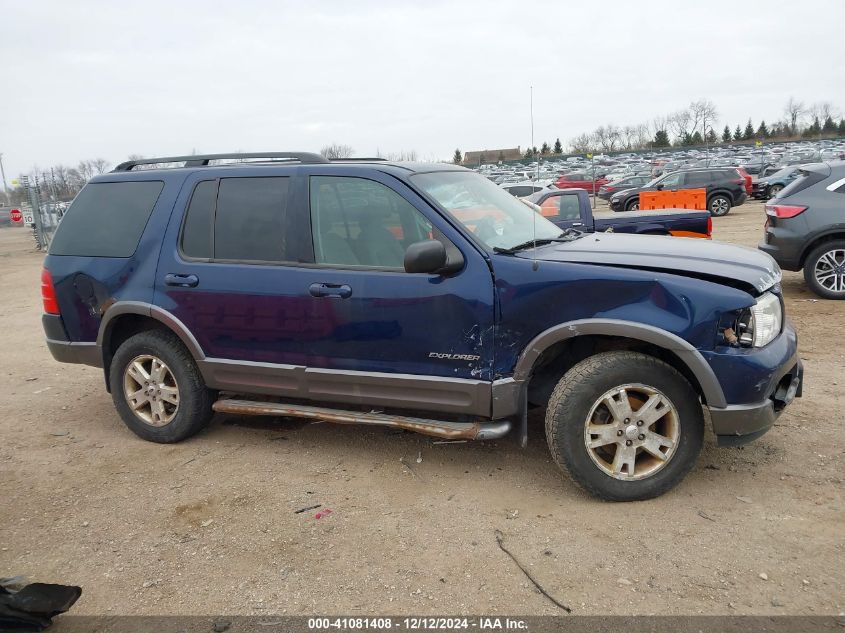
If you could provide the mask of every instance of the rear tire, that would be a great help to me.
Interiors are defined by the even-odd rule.
[[[546,436],[553,459],[578,484],[595,496],[607,501],[633,501],[657,497],[677,485],[693,467],[703,443],[704,418],[698,396],[687,380],[671,366],[649,355],[625,351],[599,353],[578,363],[565,374],[553,392],[548,404],[546,418]]]
[[[730,212],[732,205],[731,199],[722,194],[717,194],[710,199],[708,203],[708,208],[712,217],[722,217],[726,215]]]
[[[160,443],[174,443],[196,434],[211,422],[214,392],[207,388],[193,359],[178,337],[170,331],[150,330],[134,335],[122,343],[115,354],[110,367],[110,386],[115,407],[128,428],[145,440]]]
[[[826,299],[841,300],[845,299],[845,240],[833,240],[822,244],[812,250],[805,260],[804,273],[806,283],[815,294]]]

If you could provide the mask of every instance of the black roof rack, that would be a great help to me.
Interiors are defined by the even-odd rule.
[[[320,154],[305,152],[257,152],[255,153],[233,153],[147,158],[123,162],[114,168],[114,172],[130,171],[135,167],[141,165],[151,165],[163,163],[184,163],[184,167],[192,167],[207,166],[211,160],[234,160],[258,158],[263,159],[285,159],[296,160],[303,164],[316,164],[329,163],[330,161]]]
[[[343,158],[334,158],[330,159],[330,162],[351,162],[360,161],[364,162],[383,161],[387,161],[387,158],[379,157],[345,157]]]

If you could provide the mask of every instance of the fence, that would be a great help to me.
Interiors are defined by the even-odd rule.
[[[64,211],[64,205],[47,200],[43,194],[42,187],[37,178],[31,179],[27,176],[21,176],[20,183],[26,191],[29,204],[29,209],[24,208],[24,223],[32,228],[34,241],[38,250],[47,250]]]

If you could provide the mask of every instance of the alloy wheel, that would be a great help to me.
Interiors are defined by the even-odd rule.
[[[831,292],[837,293],[841,293],[845,292],[845,249],[833,249],[822,254],[816,262],[814,269],[814,276],[819,285]]]
[[[606,392],[596,400],[584,423],[584,441],[590,458],[606,474],[616,479],[630,481],[644,479],[660,471],[673,457],[678,446],[681,430],[678,411],[673,403],[660,391],[644,384],[635,383],[622,385]]]
[[[146,424],[157,427],[165,426],[174,420],[179,407],[179,392],[178,385],[170,368],[158,357],[151,355],[141,355],[134,358],[125,368],[123,385],[126,401],[135,415]]]

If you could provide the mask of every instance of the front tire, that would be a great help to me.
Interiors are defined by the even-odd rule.
[[[640,207],[639,200],[635,198],[627,203],[625,206],[625,211],[639,211]]]
[[[121,344],[115,354],[110,367],[110,386],[115,407],[128,428],[145,440],[160,443],[175,443],[197,433],[209,423],[213,414],[214,393],[206,387],[194,360],[177,336],[170,331],[150,330],[132,336]]]
[[[546,417],[546,436],[553,459],[578,484],[595,496],[607,501],[633,501],[657,497],[677,485],[693,467],[703,443],[704,419],[698,396],[689,383],[676,369],[651,356],[637,352],[615,351],[598,354],[575,365],[561,379],[549,400]]]
[[[845,299],[845,240],[833,240],[820,245],[807,256],[804,266],[804,274],[806,282],[812,291],[819,296],[828,299],[841,300]]]
[[[712,197],[708,203],[708,208],[712,217],[722,217],[726,215],[730,212],[732,205],[731,199],[721,193]]]
[[[768,189],[768,197],[769,199],[777,197],[777,196],[782,190],[784,188],[783,185],[776,184],[772,185]]]

